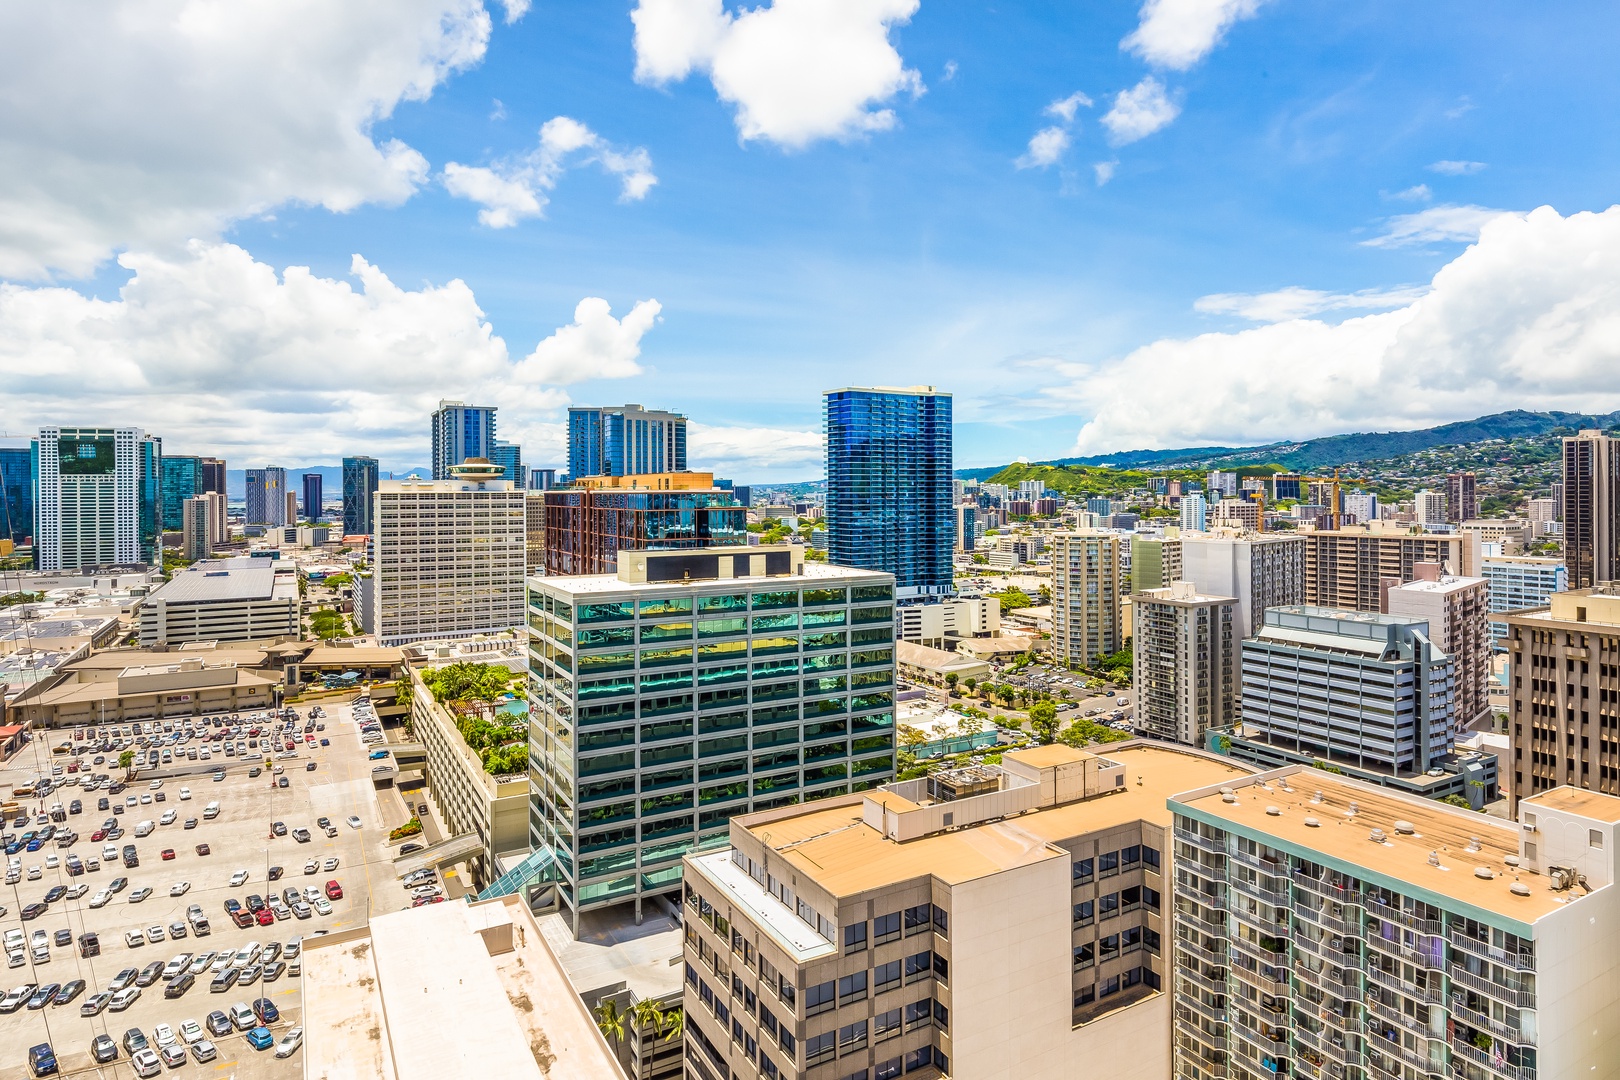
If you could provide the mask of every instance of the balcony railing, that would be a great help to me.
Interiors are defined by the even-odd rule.
[[[1182,908],[1177,908],[1174,913],[1174,921],[1177,926],[1184,926],[1200,931],[1206,935],[1219,939],[1223,939],[1228,936],[1228,928],[1224,922],[1218,924]]]
[[[1175,946],[1178,950],[1199,958],[1207,964],[1216,967],[1224,967],[1230,962],[1224,949],[1218,950],[1209,949],[1184,938],[1178,937],[1175,941]]]
[[[1202,891],[1178,879],[1173,886],[1175,894],[1193,901],[1211,909],[1226,910],[1227,904],[1225,896]]]
[[[1338,916],[1332,915],[1324,908],[1313,908],[1300,903],[1292,908],[1297,918],[1345,935],[1361,936],[1363,920],[1358,908],[1348,904],[1344,909],[1345,914]]]
[[[1187,983],[1211,993],[1224,995],[1229,991],[1224,971],[1219,978],[1213,978],[1204,974],[1189,963],[1178,963],[1175,969],[1177,976],[1185,979]]]
[[[1180,841],[1211,854],[1224,856],[1228,854],[1224,841],[1219,841],[1207,838],[1198,833],[1177,827],[1173,829],[1173,836],[1175,840]]]
[[[1534,1045],[1534,1038],[1528,1038],[1522,1033],[1517,1025],[1496,1019],[1486,1013],[1470,1008],[1463,1003],[1459,996],[1454,995],[1449,1006],[1452,1016],[1470,1026],[1499,1038],[1522,1045]]]
[[[1454,928],[1448,935],[1448,939],[1454,947],[1518,971],[1533,972],[1535,968],[1535,960],[1533,954],[1525,952],[1504,950],[1469,936]]]
[[[1258,970],[1234,965],[1231,970],[1233,974],[1250,985],[1266,993],[1279,996],[1289,993],[1289,986],[1285,971],[1278,970],[1277,977]]]
[[[1419,1001],[1437,1003],[1444,999],[1438,987],[1435,983],[1420,986],[1407,980],[1402,976],[1382,970],[1370,964],[1367,968],[1367,977],[1373,982]]]
[[[1443,927],[1439,921],[1422,918],[1370,896],[1362,899],[1361,903],[1369,915],[1407,927],[1421,933],[1439,935],[1443,933]]]
[[[1285,861],[1258,856],[1235,848],[1227,854],[1231,860],[1249,867],[1269,876],[1287,879],[1290,873],[1289,866]]]
[[[1437,958],[1435,953],[1414,948],[1371,932],[1366,939],[1371,948],[1392,957],[1403,960],[1418,967],[1434,970],[1441,970],[1445,967],[1443,958]]]
[[[1227,1008],[1208,1004],[1197,994],[1178,995],[1177,1002],[1177,1020],[1198,1026],[1196,1020],[1182,1015],[1183,1011],[1188,1011],[1212,1022],[1224,1024],[1230,1020]]]
[[[1358,890],[1352,886],[1336,884],[1329,881],[1300,874],[1293,877],[1292,882],[1295,886],[1313,894],[1343,903],[1359,904],[1361,899]]]
[[[1504,1060],[1498,1064],[1493,1053],[1482,1049],[1470,1043],[1452,1041],[1449,1045],[1454,1059],[1459,1057],[1474,1062],[1500,1076],[1514,1080],[1536,1080],[1537,1072],[1531,1067],[1510,1065]]]
[[[1507,987],[1456,967],[1452,967],[1447,974],[1454,984],[1460,984],[1490,996],[1506,1004],[1521,1008],[1534,1008],[1536,1004],[1536,995],[1534,990],[1520,990]]]
[[[1261,902],[1286,911],[1290,906],[1291,900],[1285,889],[1281,891],[1268,888],[1257,883],[1233,877],[1229,883],[1233,889]]]

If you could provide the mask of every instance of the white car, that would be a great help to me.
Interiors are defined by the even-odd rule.
[[[86,894],[89,890],[89,886],[83,883],[77,883],[67,889],[66,898],[71,900],[76,899]]]
[[[337,869],[339,865],[339,857],[333,856],[325,859],[322,865],[322,871],[332,871]]]
[[[163,781],[160,779],[154,779],[149,785],[149,790],[155,791],[161,789],[163,785]]]
[[[151,895],[153,890],[149,887],[141,886],[131,892],[127,902],[133,904],[142,902]]]
[[[296,1052],[301,1044],[303,1032],[301,1027],[294,1027],[289,1030],[276,1045],[275,1054],[276,1058],[285,1058]]]
[[[361,821],[358,816],[352,815],[346,819],[346,823],[353,829],[357,830],[361,828]]]
[[[323,916],[327,916],[331,914],[333,909],[329,901],[324,897],[317,897],[313,902],[313,907],[317,913]]]
[[[249,877],[249,872],[244,869],[238,869],[232,876],[229,883],[232,888],[238,887],[245,883]]]
[[[160,817],[159,824],[164,826],[171,825],[177,820],[177,811],[171,809],[164,812]]]
[[[201,974],[214,961],[216,954],[211,951],[198,954],[192,959],[187,969],[191,975]]]
[[[166,932],[164,927],[160,925],[154,925],[147,928],[146,932],[146,936],[149,941],[154,944],[160,944],[167,940]]]
[[[183,801],[190,800],[192,797],[191,792],[189,788],[184,787],[179,790],[178,798]]]
[[[181,1023],[179,1033],[183,1041],[187,1044],[195,1044],[205,1039],[205,1031],[197,1021],[188,1018]]]
[[[57,854],[53,853],[47,855],[45,861],[45,867],[51,869],[56,869],[60,867],[60,859]]]
[[[145,936],[142,930],[137,929],[133,929],[126,932],[125,938],[127,946],[131,948],[142,947],[146,942]]]
[[[312,903],[318,898],[322,898],[322,893],[319,887],[313,886],[306,886],[303,891],[304,897],[306,901]]]
[[[180,881],[171,886],[169,895],[172,897],[177,897],[185,895],[191,888],[189,881]]]
[[[179,1040],[171,1026],[166,1023],[158,1023],[153,1030],[153,1040],[160,1049],[174,1044]]]
[[[319,861],[313,858],[306,861],[303,868],[303,872],[307,875],[316,874],[319,869]]]
[[[89,907],[96,909],[103,907],[110,901],[112,894],[105,889],[99,891],[93,896],[89,902]]]

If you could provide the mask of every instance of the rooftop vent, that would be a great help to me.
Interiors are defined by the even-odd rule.
[[[1311,828],[1318,828],[1320,824],[1319,820],[1313,816],[1304,817],[1304,826]]]
[[[1277,817],[1280,816],[1282,812],[1280,808],[1274,805],[1268,805],[1265,809],[1265,813],[1269,816]]]
[[[1511,867],[1518,867],[1520,864],[1520,860],[1518,856],[1510,854],[1504,857],[1505,864]]]
[[[1394,823],[1394,829],[1397,834],[1404,835],[1414,835],[1416,830],[1415,825],[1408,821],[1404,820],[1396,820]]]
[[[1228,804],[1235,804],[1239,802],[1239,800],[1235,793],[1228,792],[1222,795],[1222,802]]]
[[[1382,844],[1386,842],[1387,838],[1385,833],[1382,829],[1374,828],[1369,835],[1369,839],[1375,843]]]
[[[1311,801],[1314,804],[1321,804],[1324,800],[1323,794],[1320,790],[1316,790],[1313,795]]]
[[[1356,801],[1352,800],[1349,804],[1349,807],[1347,813],[1352,816],[1359,812],[1359,808]]]
[[[1496,873],[1488,867],[1481,866],[1475,868],[1474,875],[1478,878],[1486,880],[1494,879]]]
[[[1229,786],[1223,786],[1219,788],[1219,793],[1223,796],[1235,795],[1235,790]]]
[[[1468,845],[1465,850],[1471,853],[1475,853],[1482,850],[1482,846],[1478,837],[1470,836]]]
[[[1514,881],[1510,886],[1510,891],[1513,895],[1520,896],[1527,896],[1531,895],[1531,890],[1529,886],[1519,881]]]
[[[1441,865],[1440,859],[1437,851],[1432,850],[1428,857],[1428,861],[1429,865],[1437,867]]]

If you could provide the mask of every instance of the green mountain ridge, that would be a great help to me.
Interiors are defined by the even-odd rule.
[[[1003,474],[1021,479],[1046,479],[1043,474],[1018,470],[1055,469],[1093,479],[1100,489],[1088,494],[1108,494],[1144,484],[1144,477],[1183,474],[1192,479],[1213,468],[1238,469],[1255,474],[1280,470],[1310,472],[1356,462],[1380,460],[1433,448],[1550,434],[1560,429],[1613,428],[1620,425],[1620,412],[1597,414],[1514,410],[1419,430],[1344,434],[1302,441],[1272,443],[1250,447],[1202,447],[1162,450],[1142,450],[957,471],[956,478],[1008,483]],[[1101,474],[1118,473],[1121,483],[1109,484]],[[1089,489],[1091,480],[1071,478],[1068,482]],[[1124,479],[1127,473],[1136,475],[1134,485]]]

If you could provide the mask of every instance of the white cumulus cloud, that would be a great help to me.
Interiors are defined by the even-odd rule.
[[[1233,315],[1253,321],[1270,323],[1309,317],[1335,311],[1378,311],[1407,305],[1427,294],[1427,286],[1401,286],[1388,289],[1371,289],[1348,293],[1339,293],[1295,287],[1257,294],[1212,294],[1199,298],[1194,304],[1195,310],[1208,314]]]
[[[511,227],[523,219],[542,215],[552,192],[564,171],[573,166],[595,163],[621,180],[620,201],[640,201],[657,182],[646,148],[617,149],[581,122],[561,115],[548,121],[541,127],[537,149],[522,157],[485,166],[471,166],[453,162],[445,164],[443,179],[447,190],[453,195],[480,204],[479,222],[492,228]]]
[[[1164,85],[1155,77],[1147,76],[1135,86],[1117,94],[1111,108],[1102,118],[1102,123],[1108,130],[1110,143],[1116,146],[1132,143],[1153,134],[1172,122],[1180,114],[1180,105],[1169,96]]]
[[[1067,124],[1073,121],[1080,106],[1090,108],[1093,104],[1092,99],[1082,92],[1077,92],[1055,101],[1048,105],[1045,110],[1046,114],[1059,118]]]
[[[1424,295],[1394,310],[1331,323],[1298,317],[1247,330],[1155,341],[1119,359],[1075,372],[1071,383],[1051,389],[1090,419],[1077,434],[1076,453],[1094,453],[1142,447],[1256,443],[1349,431],[1415,428],[1512,408],[1605,411],[1620,407],[1614,372],[1620,369],[1620,205],[1603,212],[1562,216],[1548,206],[1524,215],[1500,215],[1485,224],[1476,242],[1437,272]],[[1175,392],[1143,392],[1150,387],[1175,387]]]
[[[1046,167],[1056,163],[1069,146],[1071,141],[1069,133],[1064,127],[1052,126],[1040,130],[1030,140],[1026,153],[1016,160],[1016,164],[1019,168]]]
[[[1264,0],[1146,0],[1139,12],[1139,25],[1121,43],[1122,47],[1155,66],[1184,71],[1194,66],[1216,47],[1234,23],[1255,16]]]
[[[735,108],[735,122],[743,140],[764,139],[795,150],[823,138],[846,139],[892,128],[897,121],[893,110],[883,106],[905,92],[916,96],[924,91],[919,73],[908,68],[888,38],[891,27],[906,23],[919,7],[919,0],[780,0],[733,14],[718,0],[639,0],[633,14],[637,80],[652,86],[678,82],[696,71],[707,74],[719,98]]]
[[[529,430],[542,435],[569,400],[562,384],[635,374],[642,338],[657,320],[658,302],[646,299],[615,320],[605,299],[582,299],[571,323],[539,342],[529,355],[514,359],[462,280],[405,290],[357,254],[351,262],[352,281],[323,278],[300,266],[278,271],[234,245],[197,241],[173,256],[124,254],[119,261],[132,275],[114,300],[98,300],[59,286],[0,285],[0,385],[5,386],[6,424],[23,431],[48,423],[140,424],[161,437],[171,453],[219,453],[234,461],[327,461],[362,450],[396,461],[424,459],[428,417],[439,398],[489,401],[501,408],[502,433],[521,441]]]
[[[483,59],[491,31],[491,16],[482,0],[232,0],[56,0],[0,5],[0,148],[0,276],[14,280],[86,275],[118,249],[175,251],[191,237],[212,238],[231,222],[294,202],[343,212],[367,203],[396,204],[409,197],[428,176],[428,161],[405,143],[373,134],[401,102],[426,100],[448,76]],[[507,19],[521,15],[525,2],[507,0]]]
[[[696,467],[714,471],[722,475],[765,470],[781,475],[788,469],[802,469],[805,478],[818,478],[825,469],[824,438],[821,432],[767,427],[744,427],[720,426],[689,422],[689,458]]]
[[[1104,186],[1113,179],[1119,164],[1118,159],[1093,163],[1093,169],[1097,187]]]
[[[1364,246],[1395,248],[1439,242],[1472,242],[1486,223],[1511,212],[1472,205],[1448,205],[1432,207],[1412,214],[1394,216],[1384,222],[1382,230],[1378,235],[1362,242]]]
[[[1439,160],[1428,166],[1428,170],[1444,175],[1470,175],[1483,170],[1487,167],[1485,163],[1476,161],[1464,160]]]

